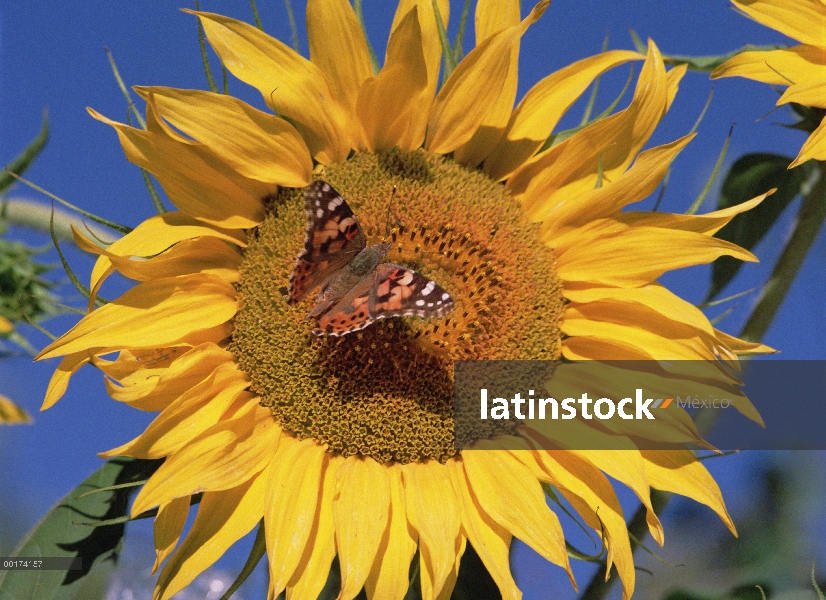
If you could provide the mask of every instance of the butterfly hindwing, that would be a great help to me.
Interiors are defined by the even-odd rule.
[[[310,291],[323,283],[352,260],[366,245],[365,236],[353,212],[338,192],[324,181],[316,180],[305,189],[304,206],[308,218],[304,247],[298,256],[289,284],[289,300],[291,304],[299,301]]]
[[[371,290],[371,315],[375,318],[412,315],[429,318],[440,317],[452,311],[454,306],[453,297],[434,281],[409,268],[391,263],[382,263],[376,267],[375,290]]]

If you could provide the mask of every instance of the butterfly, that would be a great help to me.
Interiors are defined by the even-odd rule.
[[[390,242],[380,243],[367,247],[366,237],[353,212],[339,193],[326,182],[317,179],[305,189],[304,204],[308,220],[304,248],[299,254],[289,281],[289,304],[297,303],[316,287],[322,286],[315,305],[307,317],[319,319],[313,332],[317,335],[339,336],[365,328],[377,319],[410,315],[433,318],[448,314],[454,309],[454,303],[451,295],[434,281],[409,268],[391,263],[381,262],[391,247]]]

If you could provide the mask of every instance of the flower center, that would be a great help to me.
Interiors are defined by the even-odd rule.
[[[452,295],[456,309],[440,318],[398,317],[378,320],[361,330],[338,337],[313,335],[315,320],[306,318],[315,304],[314,294],[292,306],[287,303],[287,284],[304,240],[306,224],[302,190],[282,189],[247,247],[237,288],[240,305],[230,348],[251,380],[251,387],[282,427],[300,438],[311,437],[341,455],[363,454],[383,463],[435,459],[443,462],[454,455],[453,386],[453,359],[558,359],[560,342],[559,320],[563,306],[560,282],[555,274],[553,253],[538,238],[536,225],[527,222],[504,188],[481,173],[425,152],[394,152],[385,155],[357,154],[346,162],[325,168],[321,177],[341,193],[361,224],[369,245],[385,241],[393,242],[385,260],[405,266],[435,281]],[[493,423],[471,434],[474,440],[513,432],[514,423]]]

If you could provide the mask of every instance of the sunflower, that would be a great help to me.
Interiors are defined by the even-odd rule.
[[[310,61],[251,25],[215,14],[196,12],[208,39],[230,73],[259,90],[272,113],[261,111],[227,95],[162,87],[135,88],[146,103],[146,130],[114,122],[90,109],[91,116],[114,127],[129,160],[154,174],[177,209],[149,219],[105,249],[75,232],[80,247],[99,255],[91,276],[90,313],[43,351],[39,358],[63,357],[50,383],[44,408],[61,398],[74,371],[89,362],[103,371],[113,399],[159,415],[139,437],[102,455],[166,459],[134,499],[133,516],[158,506],[155,524],[156,568],[165,561],[154,597],[171,598],[263,519],[272,597],[317,598],[336,556],[341,570],[341,598],[353,598],[364,587],[369,598],[404,598],[412,562],[417,555],[423,598],[450,597],[466,545],[470,543],[506,599],[521,597],[509,568],[508,551],[514,536],[572,575],[560,521],[547,504],[542,485],[553,486],[604,540],[609,568],[615,564],[627,599],[634,590],[634,568],[626,525],[608,474],[632,489],[647,508],[650,531],[662,543],[662,526],[650,506],[650,488],[672,491],[706,504],[734,531],[716,483],[690,451],[542,450],[528,431],[490,429],[485,437],[494,447],[505,433],[523,441],[519,449],[455,450],[451,376],[454,359],[694,359],[712,362],[766,350],[715,330],[701,312],[654,282],[666,271],[729,256],[755,261],[749,252],[712,236],[734,216],[760,200],[702,216],[620,211],[653,191],[690,137],[640,152],[676,94],[684,68],[667,71],[653,42],[646,55],[616,50],[579,61],[539,81],[514,109],[520,36],[546,11],[542,1],[521,21],[517,2],[478,2],[475,47],[438,87],[442,49],[432,3],[402,0],[395,14],[383,68],[375,74],[364,32],[347,0],[308,2]],[[307,229],[301,189],[319,177],[344,195],[370,243],[390,243],[389,257],[447,289],[457,308],[440,318],[393,317],[340,337],[314,335],[309,302],[288,303],[288,285]],[[599,74],[624,62],[645,59],[630,106],[553,145],[545,144],[561,116]],[[106,278],[115,270],[139,283],[119,298],[92,311],[92,301]],[[196,519],[181,542],[191,498],[200,493]],[[447,1],[441,1],[441,20],[447,21]]]
[[[712,78],[739,76],[769,84],[788,87],[778,100],[777,105],[793,103],[819,110],[810,113],[811,123],[807,122],[802,125],[811,133],[790,167],[794,167],[811,159],[826,160],[826,53],[826,5],[818,0],[732,0],[733,4],[751,18],[802,43],[789,48],[766,51],[753,51],[741,52],[718,67],[711,74]]]

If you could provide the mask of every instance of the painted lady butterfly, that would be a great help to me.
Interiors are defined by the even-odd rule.
[[[315,305],[307,317],[318,318],[318,324],[314,331],[316,335],[340,336],[364,328],[377,319],[408,315],[424,317],[440,317],[452,311],[455,306],[452,297],[437,283],[406,267],[390,263],[380,263],[392,245],[388,242],[367,247],[365,235],[351,209],[334,188],[324,181],[316,180],[305,189],[304,204],[308,219],[305,243],[290,278],[288,303],[293,304],[302,299],[317,286],[322,286]]]

